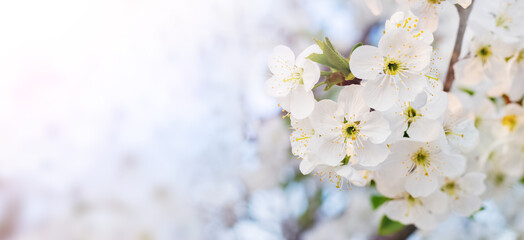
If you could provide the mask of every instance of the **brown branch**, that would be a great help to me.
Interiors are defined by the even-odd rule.
[[[468,20],[470,14],[475,1],[473,0],[470,6],[465,9],[457,4],[454,5],[457,9],[459,17],[459,24],[457,34],[453,51],[448,70],[444,84],[444,91],[449,92],[452,86],[455,79],[454,69],[453,67],[458,60],[460,55],[463,43],[463,39]]]

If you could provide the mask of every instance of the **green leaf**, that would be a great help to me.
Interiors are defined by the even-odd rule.
[[[371,203],[373,210],[375,210],[380,206],[386,202],[392,200],[392,199],[386,197],[381,195],[372,195],[370,198]]]
[[[520,183],[523,184],[524,184],[524,176],[520,179]]]
[[[329,71],[321,71],[321,76],[328,76],[333,73]]]
[[[349,66],[348,60],[335,50],[329,39],[326,36],[325,41],[315,40],[317,44],[322,50],[322,54],[313,53],[306,58],[313,61],[326,66],[330,68],[334,72],[339,72],[343,73],[345,78],[351,72]]]
[[[385,214],[381,220],[378,231],[378,234],[383,236],[385,235],[389,235],[393,234],[397,232],[405,227],[402,223],[389,219]]]

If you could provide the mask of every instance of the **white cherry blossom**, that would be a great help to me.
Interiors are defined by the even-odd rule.
[[[413,224],[418,228],[425,230],[430,230],[436,227],[437,223],[437,215],[444,213],[447,209],[447,200],[445,194],[439,191],[435,191],[431,195],[424,197],[415,197],[406,192],[403,192],[394,196],[388,196],[394,198],[384,204],[384,211],[387,216],[392,219],[407,225],[409,224]]]
[[[423,29],[421,24],[419,22],[419,18],[414,15],[411,11],[398,11],[391,16],[389,20],[386,20],[385,25],[385,33],[391,31],[397,30],[401,30],[409,32],[415,39],[421,40],[428,44],[432,43],[434,39],[431,31],[427,29]]]
[[[363,87],[354,85],[344,88],[340,93],[338,99],[338,103],[330,100],[323,100],[319,102],[311,116],[311,121],[314,129],[321,136],[319,146],[318,155],[322,162],[332,166],[336,166],[348,155],[352,160],[363,166],[371,167],[375,166],[384,160],[389,152],[384,142],[391,132],[388,122],[383,118],[379,112],[370,112],[370,108],[363,102]]]
[[[282,108],[298,119],[306,118],[313,110],[316,101],[311,90],[318,81],[320,76],[320,69],[315,63],[305,58],[312,53],[321,53],[320,49],[316,44],[309,47],[296,58],[292,50],[285,46],[279,45],[273,51],[269,57],[268,64],[270,70],[274,75],[264,83],[264,88],[267,94],[277,98]]]
[[[448,202],[450,209],[460,215],[465,217],[469,216],[474,212],[480,209],[482,205],[482,200],[479,196],[485,191],[486,187],[484,183],[486,176],[484,173],[475,172],[471,172],[464,175],[459,178],[452,179],[448,178],[445,179],[442,188],[441,186],[441,191],[445,193],[448,198]]]
[[[390,121],[392,130],[390,141],[400,140],[406,135],[415,140],[424,141],[430,141],[434,140],[442,134],[442,123],[440,119],[446,109],[448,102],[447,94],[441,91],[437,91],[434,93],[421,93],[414,102],[400,102],[396,104],[390,109],[384,112],[385,117]]]
[[[511,49],[499,39],[492,34],[484,31],[483,33],[476,35],[471,44],[470,49],[470,56],[457,62],[454,66],[456,78],[463,84],[466,86],[473,86],[482,82],[483,81],[489,81],[494,84],[501,85],[508,80],[509,76],[508,66],[505,60],[506,58],[511,56]],[[492,90],[492,95],[497,95],[500,90],[496,91]]]
[[[438,177],[442,176],[447,177],[459,176],[465,169],[466,160],[462,155],[449,152],[448,146],[445,141],[440,138],[431,142],[420,142],[407,139],[399,141],[390,146],[391,153],[386,160],[380,166],[378,173],[379,177],[377,184],[384,179],[384,181],[394,181],[404,187],[406,191],[414,197],[427,196],[435,191],[438,187]]]
[[[496,121],[492,129],[495,136],[502,137],[521,137],[524,132],[524,108],[517,104],[512,103],[504,107],[501,112],[498,121]]]
[[[463,150],[469,150],[474,147],[478,140],[479,133],[475,126],[475,121],[472,115],[468,115],[467,111],[462,107],[462,104],[458,97],[450,93],[449,98],[449,106],[444,116],[444,120],[443,124],[444,132],[448,141],[448,143],[452,146],[460,148]]]
[[[439,22],[439,18],[438,14],[444,9],[444,5],[459,4],[461,7],[466,8],[471,4],[472,0],[396,0],[400,4],[406,6],[413,11],[416,15],[420,17],[421,23],[426,28],[433,32],[437,30]]]
[[[369,106],[380,111],[386,110],[393,105],[395,101],[399,98],[404,101],[411,101],[420,93],[427,84],[426,78],[423,72],[430,62],[430,56],[432,52],[432,48],[427,44],[414,38],[410,33],[402,30],[394,30],[384,34],[377,47],[369,46],[362,46],[356,49],[351,56],[350,61],[350,67],[353,74],[357,77],[367,81],[364,87],[364,98]]]

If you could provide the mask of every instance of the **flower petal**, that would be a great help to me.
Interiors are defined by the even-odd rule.
[[[422,197],[427,196],[432,193],[436,190],[438,186],[438,182],[436,178],[431,175],[425,175],[425,171],[419,165],[414,173],[408,176],[405,185],[406,191],[410,193],[414,197]]]
[[[426,197],[421,197],[420,199],[422,202],[424,207],[433,213],[438,214],[445,213],[448,207],[448,199],[445,193],[444,193],[440,191],[435,191],[435,192]]]
[[[419,117],[412,122],[408,128],[407,133],[412,140],[423,141],[432,141],[440,136],[444,135],[442,125],[436,120],[431,119],[424,117]]]
[[[440,91],[436,91],[433,93],[428,93],[427,101],[425,105],[420,109],[421,113],[426,117],[432,119],[436,119],[442,116],[448,105],[448,96],[446,92]]]
[[[291,115],[298,119],[303,119],[309,116],[313,112],[315,105],[316,101],[314,97],[313,92],[304,90],[304,87],[299,85],[295,89],[291,91],[291,96],[289,108]]]
[[[289,47],[281,45],[279,45],[274,48],[272,53],[269,56],[268,60],[268,64],[270,71],[274,74],[279,74],[287,72],[294,67],[295,63],[295,57],[293,52]]]
[[[310,91],[318,81],[320,77],[320,70],[317,64],[309,60],[305,60],[303,64],[303,67],[304,71],[302,74],[303,85],[306,91]]]
[[[375,144],[370,141],[362,141],[362,146],[355,148],[355,156],[359,164],[365,167],[372,167],[376,166],[381,163],[385,160],[389,153],[388,148],[386,144]]]
[[[346,145],[343,138],[339,136],[329,135],[323,135],[320,140],[320,144],[318,152],[318,156],[321,163],[331,166],[335,166],[339,165],[346,155]]]
[[[440,162],[439,167],[442,172],[442,175],[448,177],[453,177],[458,176],[464,172],[465,170],[466,160],[462,155],[458,154],[445,153],[441,153],[436,157]]]
[[[453,195],[451,198],[452,198],[453,206],[453,210],[459,215],[464,217],[468,217],[469,216],[473,213],[481,208],[482,204],[482,202],[480,198],[476,196],[468,195],[459,195],[461,196],[456,196],[456,199]]]
[[[359,85],[351,85],[343,88],[340,92],[338,98],[338,102],[344,110],[345,116],[347,120],[354,121],[358,119],[351,119],[364,113],[368,113],[370,109],[365,102],[363,98],[363,87]]]
[[[296,65],[299,67],[304,67],[304,63],[309,60],[306,58],[313,53],[322,54],[322,50],[320,48],[317,44],[313,44],[307,48],[299,54],[296,60]]]
[[[343,119],[342,115],[337,115],[338,107],[337,103],[331,100],[322,100],[317,103],[313,112],[310,116],[312,126],[318,134],[322,135],[331,134],[335,134],[341,131]]]
[[[360,119],[360,135],[365,137],[369,139],[373,143],[382,143],[388,138],[391,133],[389,123],[379,112],[375,111],[374,112],[370,112],[362,115]]]
[[[368,105],[376,110],[380,111],[384,111],[391,107],[398,98],[397,93],[398,90],[391,80],[390,75],[386,75],[374,81],[368,81],[364,87],[364,99]]]
[[[359,78],[367,80],[372,80],[376,79],[379,73],[383,71],[383,66],[382,68],[383,60],[383,55],[381,55],[379,49],[376,47],[366,45],[357,48],[351,55],[349,63],[351,71],[353,75]]]
[[[289,94],[289,93],[295,86],[296,85],[291,82],[284,82],[280,77],[274,76],[264,82],[264,89],[265,93],[273,97],[283,97]]]
[[[476,172],[467,173],[467,174],[461,178],[457,180],[457,184],[459,185],[461,189],[465,191],[466,193],[478,196],[482,194],[485,191],[486,187],[484,183],[485,178],[486,180],[486,176],[484,173]]]
[[[400,98],[405,101],[413,101],[417,95],[423,91],[424,87],[427,87],[427,82],[424,76],[420,73],[416,73],[405,71],[400,73],[398,82],[399,94]]]

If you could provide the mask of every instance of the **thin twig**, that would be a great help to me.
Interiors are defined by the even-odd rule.
[[[465,9],[460,6],[461,5],[455,4],[455,6],[457,9],[459,17],[459,24],[457,34],[453,51],[449,66],[448,65],[448,70],[444,84],[444,91],[449,92],[455,79],[454,68],[455,63],[457,62],[460,55],[463,43],[463,39],[467,24],[469,16],[471,12],[474,2],[473,0],[471,4],[468,8]]]

